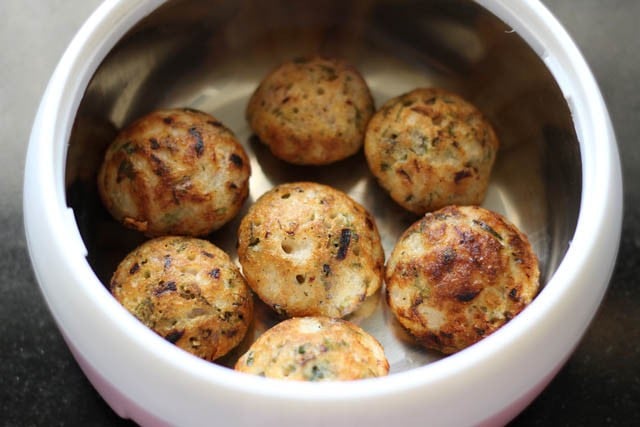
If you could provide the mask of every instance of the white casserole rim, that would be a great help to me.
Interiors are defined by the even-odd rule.
[[[57,290],[39,283],[53,313],[68,340],[95,366],[107,366],[114,355],[96,354],[91,345],[74,339],[86,327],[128,352],[121,360],[134,360],[140,370],[171,370],[184,378],[180,382],[185,388],[173,393],[189,393],[190,388],[209,392],[212,387],[234,394],[293,402],[345,404],[351,402],[402,395],[420,389],[420,400],[433,399],[436,403],[441,395],[458,392],[470,384],[499,382],[505,387],[495,393],[496,404],[516,400],[524,391],[519,384],[534,384],[544,369],[550,374],[578,342],[574,340],[538,353],[537,367],[522,372],[523,377],[515,386],[501,379],[501,370],[522,355],[538,351],[545,334],[563,324],[580,332],[564,331],[559,336],[582,335],[607,287],[590,285],[609,281],[615,256],[604,265],[591,261],[599,254],[616,254],[622,215],[622,188],[617,147],[605,105],[594,78],[575,44],[559,23],[540,2],[475,0],[514,28],[534,49],[553,72],[570,106],[580,143],[583,184],[580,213],[572,245],[545,288],[527,309],[498,331],[467,350],[420,368],[383,378],[345,383],[314,384],[276,381],[244,375],[198,359],[167,343],[130,316],[109,294],[86,261],[86,250],[65,200],[64,173],[67,144],[77,108],[90,79],[100,63],[125,32],[161,4],[160,0],[108,0],[99,7],[77,34],[62,58],[43,97],[30,142],[25,177],[24,209],[27,239],[37,277],[42,279],[45,256],[38,247],[45,241],[53,263],[71,257],[85,262],[63,262],[61,280],[71,278],[74,295],[61,304]],[[141,385],[123,391],[151,412],[161,412],[163,402],[143,397],[147,386]],[[588,304],[573,313],[574,322],[564,322],[563,302],[584,292],[591,293]],[[127,373],[114,363],[110,370],[100,372],[114,384],[128,382]],[[75,316],[94,319],[85,324],[73,325],[62,307],[66,304],[78,311]],[[538,325],[536,329],[528,328],[531,323]],[[138,350],[129,352],[128,345]],[[116,330],[120,336],[110,336]]]

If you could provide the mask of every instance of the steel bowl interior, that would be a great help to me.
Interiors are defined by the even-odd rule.
[[[418,218],[402,210],[383,192],[367,168],[362,153],[327,167],[294,167],[274,158],[253,136],[245,120],[244,111],[248,98],[266,72],[283,60],[316,53],[348,59],[361,71],[371,89],[377,104],[417,87],[437,86],[456,91],[477,105],[493,124],[502,142],[484,206],[503,214],[527,234],[539,258],[542,287],[548,283],[568,249],[578,221],[582,188],[580,145],[574,127],[571,111],[555,78],[537,53],[511,28],[476,2],[465,0],[319,0],[312,4],[287,0],[256,1],[169,0],[129,30],[101,62],[84,93],[70,135],[65,174],[67,204],[73,211],[93,269],[104,286],[122,258],[145,238],[117,224],[102,207],[96,191],[96,174],[105,149],[120,129],[138,117],[157,108],[188,107],[210,112],[233,130],[251,157],[252,172],[250,197],[238,218],[207,238],[235,257],[236,228],[247,207],[267,190],[279,183],[306,180],[321,182],[343,190],[370,210],[377,220],[387,256],[403,229]],[[384,346],[394,374],[436,361],[442,357],[417,347],[389,313],[379,292],[348,318],[370,331]],[[268,308],[257,303],[256,323],[241,346],[218,363],[229,367],[259,333],[279,320]]]

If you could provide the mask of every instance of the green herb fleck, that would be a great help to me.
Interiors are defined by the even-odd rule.
[[[127,154],[130,154],[128,155],[135,153],[137,149],[137,147],[132,141],[128,141],[124,143],[120,148],[122,150]]]
[[[252,366],[254,362],[254,353],[255,352],[251,351],[247,354],[246,363],[247,366]]]
[[[425,155],[427,152],[429,144],[429,137],[417,130],[413,130],[411,133],[412,145],[412,151],[419,155]]]
[[[355,122],[357,127],[360,128],[363,123],[363,118],[361,110],[358,107],[354,106],[355,114]]]
[[[491,227],[483,221],[474,219],[472,222],[477,225],[485,231],[486,231],[499,240],[503,240],[502,236],[498,233]]]
[[[314,365],[311,370],[311,372],[309,378],[310,381],[318,381],[324,379],[326,374],[324,369],[318,366],[319,365]]]
[[[321,64],[320,67],[326,75],[326,80],[331,81],[335,80],[339,77],[336,71],[333,67]]]

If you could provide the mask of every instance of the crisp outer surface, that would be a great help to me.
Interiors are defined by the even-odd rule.
[[[538,261],[525,235],[500,215],[480,207],[469,206],[465,207],[450,206],[426,215],[407,229],[394,248],[386,266],[386,295],[389,306],[401,324],[407,329],[426,347],[448,354],[463,349],[495,331],[524,309],[538,292],[539,284]]]
[[[371,119],[367,127],[364,148],[370,170],[395,201],[405,208],[420,215],[451,204],[476,205],[483,201],[499,144],[498,139],[492,127],[478,109],[457,95],[441,89],[421,88],[389,100]]]
[[[244,150],[232,132],[216,119],[208,114],[189,109],[158,110],[139,119],[120,132],[107,151],[98,176],[98,187],[102,201],[112,216],[125,225],[151,236],[166,235],[182,235],[203,236],[219,228],[237,214],[248,195],[250,168],[249,160]]]
[[[366,82],[353,66],[342,60],[328,58],[314,57],[306,59],[297,59],[282,64],[265,77],[253,94],[248,104],[246,114],[251,128],[263,143],[267,145],[275,156],[290,163],[318,165],[331,163],[354,154],[362,147],[366,125],[374,111],[374,102]]]
[[[110,282],[110,288],[113,295],[123,306],[143,323],[161,336],[183,349],[206,360],[213,360],[227,353],[243,339],[253,316],[253,301],[251,292],[240,272],[225,252],[207,241],[190,237],[167,236],[149,240],[127,255],[117,268]]]
[[[324,317],[306,317],[285,320],[267,331],[256,340],[250,348],[237,362],[235,369],[242,372],[279,379],[306,381],[321,381],[352,380],[383,376],[389,373],[389,365],[382,347],[378,341],[355,324],[343,320]]]
[[[366,297],[375,293],[382,284],[384,264],[384,254],[375,220],[363,207],[342,192],[328,186],[307,182],[281,184],[262,195],[250,209],[241,222],[238,234],[238,255],[247,281],[260,298],[279,313],[286,316],[326,315],[332,317],[342,317],[354,311]]]

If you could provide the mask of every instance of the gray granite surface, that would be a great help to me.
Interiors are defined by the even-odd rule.
[[[110,410],[84,377],[67,349],[46,308],[31,271],[23,232],[21,198],[24,157],[30,128],[39,99],[59,57],[81,24],[98,4],[99,0],[0,0],[0,350],[0,425],[12,426],[79,425],[85,426],[130,425],[129,421],[121,420]],[[625,184],[625,215],[619,257],[610,287],[600,311],[571,359],[539,398],[513,422],[513,426],[554,425],[579,426],[640,425],[640,281],[640,170],[637,166],[640,160],[640,39],[638,32],[640,0],[543,0],[566,27],[582,50],[600,85],[609,108],[619,141]]]

